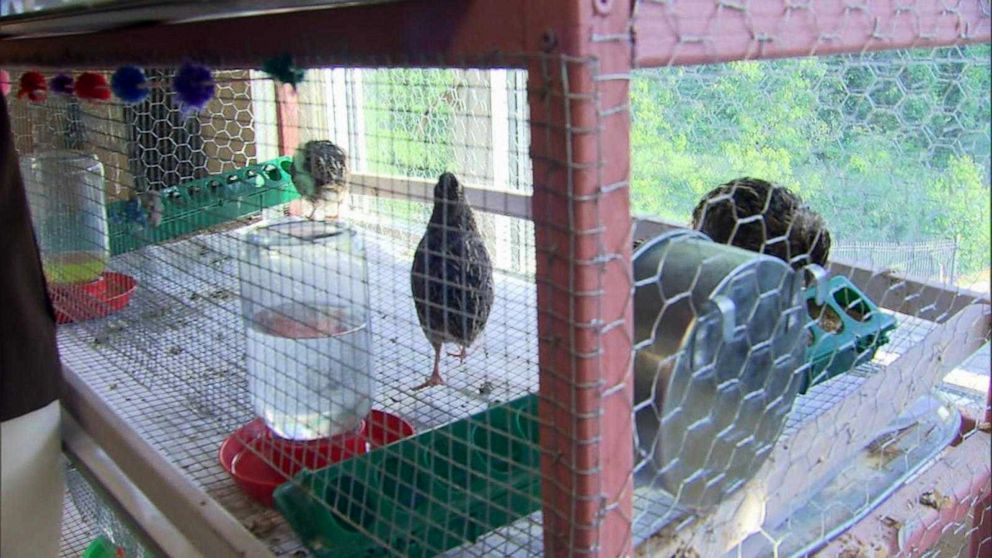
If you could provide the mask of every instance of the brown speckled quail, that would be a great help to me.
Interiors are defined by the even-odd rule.
[[[339,219],[348,189],[348,177],[347,158],[345,152],[333,142],[324,140],[313,140],[298,148],[293,159],[293,164],[289,170],[294,186],[305,202],[311,219]]]
[[[733,180],[718,187],[705,195],[693,211],[692,227],[707,234],[712,240],[780,258],[797,270],[809,264],[826,265],[831,245],[831,236],[822,217],[806,205],[800,197],[784,187],[759,179],[745,177]]]
[[[443,173],[434,189],[434,205],[427,229],[417,247],[411,272],[412,293],[420,324],[435,353],[433,372],[430,378],[415,389],[444,384],[440,372],[440,353],[443,343],[455,343],[462,348],[457,356],[464,358],[466,350],[484,329],[494,300],[494,287],[492,263],[462,188],[453,174]]]

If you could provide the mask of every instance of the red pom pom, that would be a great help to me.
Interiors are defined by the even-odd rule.
[[[26,72],[21,76],[17,96],[19,99],[27,96],[30,101],[37,102],[43,102],[47,97],[47,85],[44,76],[38,72],[30,71],[32,72]]]
[[[77,77],[75,84],[75,91],[77,96],[81,99],[105,101],[111,99],[111,90],[105,77],[101,74],[90,72],[84,72]]]
[[[9,94],[12,87],[9,74],[6,70],[0,69],[0,94],[5,96]]]

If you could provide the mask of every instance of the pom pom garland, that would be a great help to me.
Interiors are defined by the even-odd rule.
[[[181,110],[185,113],[200,111],[214,97],[215,85],[210,69],[205,66],[189,63],[185,63],[177,72],[173,80],[173,88],[179,100]]]
[[[91,72],[84,72],[77,77],[75,85],[76,95],[81,99],[105,101],[111,99],[111,91],[106,79],[102,74]]]
[[[31,102],[43,102],[47,97],[47,85],[44,77],[40,72],[30,71],[25,73],[20,77],[19,88],[17,98],[22,98],[26,96]]]
[[[5,96],[9,94],[11,90],[12,86],[9,73],[5,70],[0,69],[0,94]]]
[[[139,67],[132,65],[126,65],[117,69],[112,75],[110,85],[113,92],[117,97],[126,103],[138,103],[144,100],[150,94],[150,90],[148,86],[148,80],[143,70]]]
[[[69,96],[73,95],[74,89],[73,79],[69,74],[60,73],[51,78],[48,83],[48,89],[54,94],[65,96]]]

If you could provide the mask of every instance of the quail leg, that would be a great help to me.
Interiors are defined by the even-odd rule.
[[[440,359],[441,345],[437,345],[435,348],[435,355],[433,371],[432,375],[428,380],[414,388],[415,391],[430,387],[441,385],[445,383],[440,373],[439,366],[440,368]]]
[[[461,346],[459,351],[455,353],[450,353],[452,352],[446,353],[450,356],[457,358],[459,361],[459,363],[463,363],[467,355],[467,349],[465,346]]]

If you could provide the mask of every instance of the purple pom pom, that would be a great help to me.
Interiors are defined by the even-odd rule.
[[[115,95],[123,101],[127,103],[137,103],[142,101],[148,96],[150,92],[145,74],[141,68],[133,65],[126,65],[117,69],[112,76],[110,84],[112,90]]]
[[[173,80],[173,87],[178,97],[183,112],[185,113],[202,110],[214,95],[215,87],[211,72],[206,66],[189,63],[185,63],[178,71]]]
[[[63,73],[60,73],[51,78],[49,82],[49,90],[55,94],[65,96],[71,96],[74,92],[74,81],[71,76]]]

